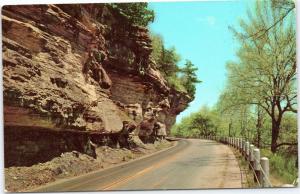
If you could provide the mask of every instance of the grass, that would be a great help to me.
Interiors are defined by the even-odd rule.
[[[298,177],[298,170],[295,166],[296,156],[294,155],[289,155],[285,153],[277,153],[273,154],[270,150],[264,149],[261,150],[261,155],[268,158],[269,159],[270,171],[270,175],[277,179],[285,184],[292,184],[294,180]]]
[[[270,171],[270,179],[274,187],[275,186],[281,186],[284,184],[292,184],[294,180],[298,177],[298,170],[295,166],[296,156],[294,155],[288,155],[283,153],[279,153],[273,154],[270,150],[266,149],[261,149],[261,155],[262,157],[266,157],[269,159]],[[246,177],[246,179],[247,179],[243,185],[244,188],[254,188],[259,186],[253,181],[253,174],[251,170],[249,170],[248,165],[241,153],[235,149],[231,148],[239,162],[239,165],[242,172]]]

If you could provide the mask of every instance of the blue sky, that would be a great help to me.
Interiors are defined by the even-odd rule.
[[[254,2],[254,0],[242,1],[213,1],[191,2],[155,2],[149,3],[150,8],[155,11],[155,20],[150,26],[150,30],[155,33],[162,35],[166,47],[175,46],[182,59],[181,66],[184,62],[186,58],[190,60],[198,67],[197,77],[204,82],[197,85],[196,97],[194,101],[190,103],[189,107],[177,117],[177,123],[185,116],[198,110],[201,106],[206,105],[210,107],[214,105],[217,101],[219,96],[225,85],[226,79],[226,62],[235,59],[235,53],[238,45],[231,32],[227,26],[238,26],[239,18],[246,18],[248,5]]]

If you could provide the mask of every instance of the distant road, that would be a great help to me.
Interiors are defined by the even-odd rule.
[[[73,191],[91,191],[114,190],[140,190],[163,189],[188,189],[211,188],[242,188],[240,170],[236,159],[230,148],[225,145],[210,140],[188,139],[184,139],[179,141],[176,146],[166,151],[145,158],[112,168],[99,171],[78,177],[55,182],[31,191],[32,192]]]

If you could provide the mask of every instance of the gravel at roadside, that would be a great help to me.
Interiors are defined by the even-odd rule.
[[[19,192],[34,188],[63,178],[72,177],[80,175],[96,170],[107,168],[114,165],[132,160],[138,158],[147,154],[150,154],[165,148],[172,146],[174,142],[171,142],[164,140],[160,141],[157,141],[153,144],[148,144],[143,148],[138,148],[130,150],[125,148],[117,149],[106,146],[98,147],[96,150],[97,158],[95,159],[85,154],[80,153],[76,151],[63,153],[58,157],[54,158],[50,161],[43,163],[36,164],[32,166],[28,167],[13,167],[5,168],[5,187],[6,191],[11,192]]]

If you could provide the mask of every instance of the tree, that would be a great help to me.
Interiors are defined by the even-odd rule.
[[[269,31],[281,22],[283,22],[288,15],[295,9],[295,2],[294,2],[290,0],[271,0],[271,7],[275,9],[279,9],[282,10],[279,17],[278,16],[276,21],[275,19],[269,26],[261,26],[256,32],[249,36],[250,37],[260,38],[262,36],[267,33],[269,33]]]
[[[193,99],[195,98],[196,86],[197,83],[201,83],[201,82],[197,77],[196,72],[198,69],[190,60],[186,60],[186,62],[183,68],[182,67],[180,71],[182,74],[182,78],[181,76],[182,83],[185,88],[187,92],[192,98]]]
[[[227,87],[220,96],[218,101],[216,105],[217,114],[221,119],[222,120],[220,128],[221,128],[223,132],[229,136],[241,135],[241,136],[247,138],[245,139],[250,139],[251,134],[250,133],[250,129],[254,126],[251,126],[251,122],[253,118],[251,115],[252,114],[250,105],[241,103],[237,104],[234,100],[235,95],[237,95],[232,92],[231,86],[227,86]]]
[[[198,137],[203,135],[207,136],[212,135],[216,135],[217,131],[217,128],[215,124],[214,111],[210,110],[208,107],[204,106],[198,111],[199,112],[193,113],[187,117],[183,118],[182,122],[174,127],[172,131],[172,134],[176,136],[183,137],[189,137],[198,138]]]
[[[148,3],[144,2],[140,2],[138,3],[115,3],[109,4],[112,8],[116,10],[122,15],[130,21],[128,22],[135,24],[135,25],[146,26],[151,22],[153,22],[155,17],[154,12],[153,10],[148,9]]]
[[[164,48],[164,44],[163,39],[161,35],[151,33],[150,35],[152,43],[152,49],[153,49],[151,54],[150,56],[153,61],[158,62],[159,62],[159,61],[161,57],[163,48]]]
[[[158,67],[165,76],[170,77],[178,72],[179,72],[179,68],[177,64],[180,60],[180,56],[179,55],[176,51],[175,47],[171,47],[170,49],[166,49],[164,46],[162,47],[161,56],[157,62]]]
[[[196,84],[202,82],[197,79],[196,71],[199,70],[195,66],[190,60],[186,60],[186,62],[183,68],[180,68],[178,65],[180,58],[179,54],[176,51],[175,47],[165,48],[163,41],[163,38],[159,35],[155,34],[151,34],[152,46],[153,50],[150,56],[153,61],[155,61],[156,66],[160,71],[170,86],[181,92],[186,92],[194,100],[196,89]]]
[[[296,100],[297,96],[296,85],[296,41],[295,18],[295,13],[286,15],[286,10],[278,7],[274,6],[274,1],[258,1],[255,10],[255,16],[249,14],[248,21],[242,20],[240,22],[241,32],[234,31],[236,36],[242,45],[237,53],[239,61],[228,63],[228,79],[231,90],[231,97],[233,104],[245,104],[256,105],[262,108],[269,116],[271,120],[271,130],[272,134],[271,143],[271,151],[275,152],[280,145],[277,141],[279,136],[282,119],[286,112],[297,112],[296,107]],[[266,29],[263,34],[252,36],[262,29]]]
[[[170,77],[178,73],[180,69],[178,66],[178,62],[181,60],[179,55],[176,51],[175,47],[167,48],[164,45],[164,44],[162,36],[155,34],[151,34],[152,48],[153,48],[152,52],[150,56],[155,62],[158,69],[162,72],[165,77]]]

